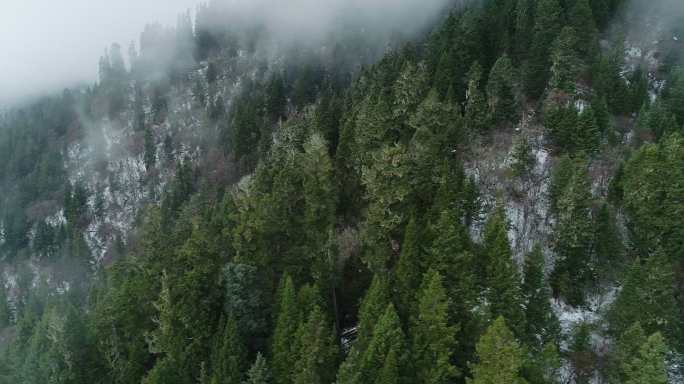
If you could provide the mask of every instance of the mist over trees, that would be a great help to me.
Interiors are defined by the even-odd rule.
[[[111,44],[98,63],[98,81],[1,114],[0,130],[0,383],[291,384],[444,383],[679,383],[684,342],[683,193],[684,174],[684,72],[679,66],[679,33],[669,17],[658,19],[667,2],[649,6],[613,0],[370,1],[284,2],[212,1],[178,17],[174,28],[149,23],[136,45]],[[663,24],[651,31],[658,39],[634,40],[634,12],[646,8]]]

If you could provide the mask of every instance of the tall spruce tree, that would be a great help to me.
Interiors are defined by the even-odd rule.
[[[286,274],[281,280],[280,286],[277,294],[278,298],[277,305],[277,315],[275,321],[275,327],[271,347],[271,357],[275,383],[280,384],[288,384],[292,382],[291,377],[291,371],[295,361],[296,356],[292,339],[297,330],[299,314],[295,289],[292,279]]]
[[[550,303],[551,295],[544,274],[544,258],[541,247],[536,244],[532,251],[526,255],[524,267],[524,278],[522,286],[522,292],[525,299],[525,342],[538,352],[541,352],[546,345],[557,341],[560,334],[560,326],[557,318],[553,312]]]
[[[655,333],[649,337],[645,343],[640,348],[638,354],[626,366],[626,373],[627,379],[624,384],[668,384],[667,368],[665,362],[665,357],[667,350],[663,336],[659,333]]]
[[[541,0],[536,3],[535,22],[529,60],[525,69],[525,86],[528,96],[536,98],[541,95],[547,82],[550,65],[550,50],[559,33],[562,25],[561,18],[561,7],[558,0]]]
[[[517,265],[513,259],[508,238],[509,225],[506,218],[503,205],[499,204],[488,220],[485,226],[483,250],[485,254],[486,268],[486,278],[485,283],[488,308],[493,318],[501,316],[507,319],[516,335],[522,335],[524,327],[523,299],[520,287],[520,279]]]
[[[507,327],[503,317],[498,317],[481,337],[477,345],[477,361],[469,365],[471,366],[472,378],[465,379],[468,384],[486,384],[501,383],[522,384],[526,382],[521,376],[521,370],[523,362],[523,350],[511,332]]]
[[[293,384],[323,384],[330,383],[334,380],[335,370],[339,353],[333,331],[333,326],[326,321],[326,317],[320,308],[316,306],[310,313],[307,319],[300,326],[297,332],[295,341],[296,355],[292,369]]]
[[[557,203],[558,213],[558,219],[555,231],[556,237],[555,248],[557,255],[556,266],[552,274],[551,282],[556,294],[565,298],[570,305],[581,305],[584,301],[584,293],[593,279],[592,251],[593,247],[593,230],[594,226],[591,208],[592,198],[587,166],[581,161],[576,167],[571,179]]]
[[[456,341],[457,327],[449,324],[449,300],[442,282],[442,276],[436,271],[431,269],[424,275],[418,300],[417,312],[413,317],[410,332],[412,338],[411,349],[411,358],[415,371],[416,383],[450,383],[458,375],[458,371],[452,364],[450,360]]]

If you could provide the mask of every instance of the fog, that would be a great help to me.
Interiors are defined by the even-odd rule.
[[[3,0],[0,10],[0,107],[30,97],[80,84],[92,83],[97,80],[98,62],[106,47],[115,42],[119,43],[125,52],[131,40],[137,42],[145,25],[156,22],[168,26],[175,25],[177,15],[189,9],[194,10],[203,0]],[[391,27],[406,33],[425,24],[429,19],[440,13],[446,3],[461,0],[209,0],[229,9],[231,19],[249,23],[260,22],[268,26],[273,34],[282,38],[305,39],[322,36],[331,31],[331,26],[352,20],[362,20],[369,28],[369,38],[380,29],[386,31]]]
[[[174,25],[178,14],[188,9],[195,9],[200,0],[1,0],[0,8],[0,105],[85,82],[90,84],[97,79],[98,61],[107,46],[117,41],[126,49],[131,41],[137,41],[146,23],[157,22],[166,25]]]

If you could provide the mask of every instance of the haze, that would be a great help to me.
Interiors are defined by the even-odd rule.
[[[0,106],[32,96],[55,91],[81,83],[92,83],[97,79],[98,61],[107,46],[114,42],[120,43],[125,51],[131,41],[137,41],[146,23],[158,22],[164,25],[175,25],[177,15],[189,9],[195,9],[201,0],[2,0],[0,9]]]
[[[175,26],[177,15],[189,9],[194,10],[199,4],[207,0],[4,0],[0,8],[0,108],[13,102],[82,83],[92,83],[97,80],[98,60],[111,43],[118,42],[126,53],[131,40],[137,42],[145,24],[157,22],[167,26]],[[397,28],[406,33],[426,25],[429,19],[440,14],[445,4],[465,0],[212,0],[226,5],[235,19],[248,23],[264,22],[277,38],[309,38],[323,35],[342,18],[360,20],[368,27],[367,34],[369,39],[381,32]]]

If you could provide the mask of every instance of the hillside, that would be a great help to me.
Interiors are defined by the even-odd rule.
[[[674,1],[582,0],[498,0],[433,2],[428,10],[394,7],[327,15],[276,8],[266,16],[241,10],[228,1],[215,0],[179,18],[175,29],[150,24],[125,56],[115,43],[100,60],[99,81],[88,88],[71,89],[3,113],[0,119],[0,383],[290,384],[459,383],[684,383],[684,126],[683,7]]]

